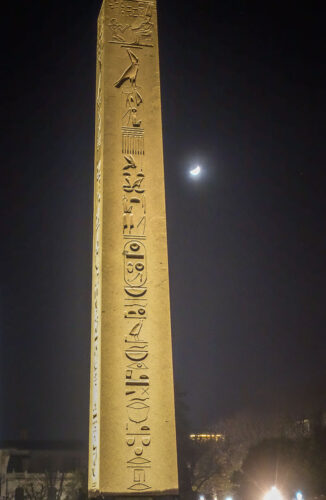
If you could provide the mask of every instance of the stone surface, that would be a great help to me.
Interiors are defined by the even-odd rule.
[[[178,489],[174,405],[168,270],[159,70],[156,2],[132,0],[104,0],[98,22],[96,103],[95,169],[92,304],[89,491],[91,495],[128,496],[176,495]]]

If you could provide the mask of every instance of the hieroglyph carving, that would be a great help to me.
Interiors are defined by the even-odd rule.
[[[142,120],[139,114],[142,110],[143,104],[142,89],[137,83],[137,78],[139,67],[139,58],[131,50],[127,49],[127,54],[129,58],[130,62],[114,85],[118,88],[122,87],[121,97],[122,101],[122,153],[130,155],[145,155],[144,142],[144,129],[142,126]]]
[[[129,80],[133,88],[137,87],[136,86],[136,80],[138,71],[139,61],[138,57],[132,52],[131,51],[127,49],[127,52],[131,63],[124,71],[121,76],[118,80],[114,85],[119,88],[123,83]]]
[[[151,466],[150,451],[151,436],[150,429],[150,379],[148,373],[150,365],[150,346],[146,330],[147,308],[147,276],[146,239],[146,192],[144,167],[140,163],[142,156],[135,157],[131,155],[124,157],[122,172],[122,196],[123,218],[122,231],[125,242],[123,251],[124,265],[124,301],[125,337],[124,341],[125,365],[126,443],[130,451],[127,463],[127,470],[131,472],[130,484],[126,487],[132,491],[144,491],[150,489],[150,470]],[[133,458],[142,458],[145,462],[132,463]],[[146,463],[146,467],[142,467],[142,463]]]
[[[153,24],[152,20],[153,4],[150,2],[135,2],[131,0],[112,0],[109,4],[112,15],[108,23],[108,27],[110,28],[111,36],[110,43],[116,43],[126,47],[153,47]],[[122,20],[117,20],[117,17]]]
[[[178,489],[175,434],[172,361],[165,205],[164,200],[164,179],[156,0],[103,0],[98,26],[98,38],[96,54],[95,119],[94,203],[93,230],[91,371],[89,473],[89,493],[92,498],[104,497],[155,496],[176,494]]]
[[[95,185],[94,201],[95,213],[94,235],[93,282],[92,298],[93,302],[92,335],[92,358],[91,391],[92,395],[91,404],[91,461],[90,465],[91,473],[91,488],[97,490],[99,471],[99,427],[100,423],[99,419],[100,397],[100,359],[101,337],[101,271],[102,255],[101,250],[102,228],[102,194],[103,190],[102,183],[102,135],[103,137],[102,124],[103,101],[102,98],[102,75],[103,55],[104,33],[104,16],[102,11],[99,16],[98,29],[97,60],[97,71],[96,120]]]
[[[147,286],[146,227],[146,176],[144,158],[144,128],[138,114],[143,105],[142,91],[137,82],[140,65],[140,57],[129,49],[125,50],[130,62],[113,85],[120,90],[122,106],[121,121],[122,140],[121,175],[122,215],[122,233],[124,241],[122,252],[124,263],[124,282],[121,288],[124,300],[123,316],[125,324],[124,338],[125,368],[125,400],[126,418],[125,427],[126,431],[125,440],[128,451],[127,470],[131,473],[126,488],[132,492],[142,492],[151,489],[150,473],[151,467],[150,449],[151,441],[150,416],[151,403],[150,390],[150,345],[146,325],[148,315]],[[124,41],[128,30],[138,31],[145,22],[144,20],[138,27],[126,26],[113,18],[109,24],[115,41]],[[134,10],[128,10],[129,2],[116,2],[112,1],[110,5],[114,9],[128,11],[128,15],[138,17],[139,9],[144,8],[141,2],[131,4]],[[145,17],[151,16],[150,4],[146,3],[143,13]],[[140,36],[136,41],[140,45]],[[145,36],[145,31],[140,32]]]

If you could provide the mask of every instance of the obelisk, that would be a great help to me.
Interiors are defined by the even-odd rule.
[[[124,0],[104,0],[98,20],[94,197],[92,299],[89,478],[89,496],[160,496],[176,495],[178,490],[169,293],[164,177],[163,164],[161,110],[156,1]]]

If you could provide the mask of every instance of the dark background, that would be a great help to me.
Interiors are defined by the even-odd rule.
[[[179,387],[186,392],[193,429],[204,430],[219,419],[243,410],[306,412],[325,405],[325,277],[325,163],[325,8],[322,2],[265,2],[194,0],[185,1],[159,0],[159,26],[170,277],[175,376]],[[2,5],[2,56],[1,65],[2,115],[0,205],[1,210],[0,281],[0,332],[1,336],[0,439],[17,439],[24,428],[31,439],[88,439],[88,416],[92,214],[96,25],[100,0],[19,1]],[[187,171],[198,163],[203,167],[203,177],[191,181]]]

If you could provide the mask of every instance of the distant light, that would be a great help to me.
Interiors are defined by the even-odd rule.
[[[213,498],[213,500],[218,500],[216,494]]]
[[[298,491],[296,494],[296,500],[303,500],[303,496],[302,492]]]
[[[201,168],[198,164],[195,168],[190,170],[190,171],[191,176],[197,176],[199,175],[201,171]]]
[[[274,486],[267,492],[266,492],[263,498],[263,500],[283,500],[283,497],[281,493],[276,486]]]
[[[225,439],[223,438],[225,437],[221,434],[207,434],[201,433],[195,434],[193,433],[189,435],[189,438],[194,441],[201,441],[214,440],[216,441]]]
[[[204,495],[200,495],[199,498],[199,500],[205,500],[205,496]]]
[[[231,496],[229,496],[224,499],[226,500],[233,500]]]

